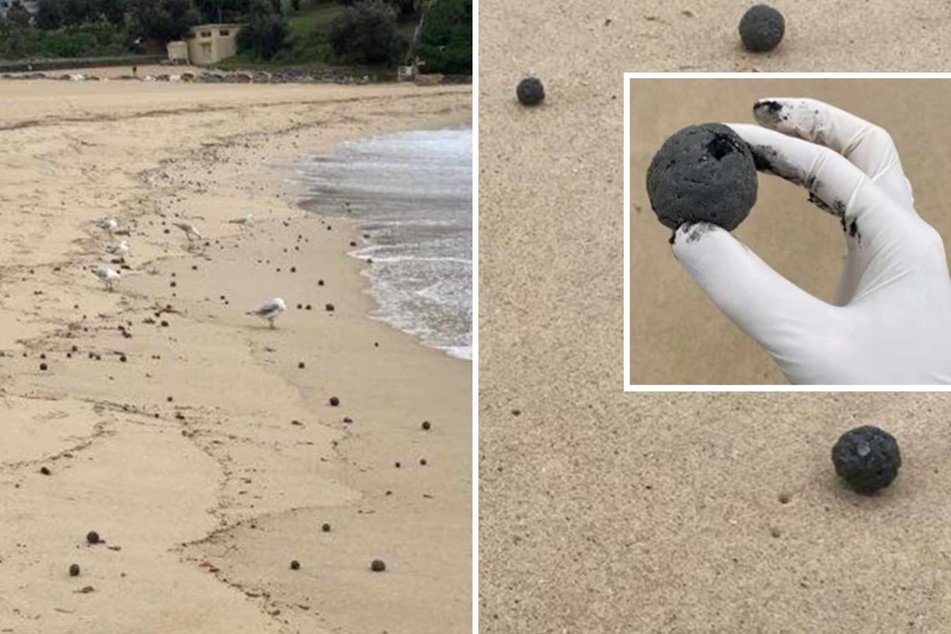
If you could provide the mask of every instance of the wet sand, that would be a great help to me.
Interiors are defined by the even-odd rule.
[[[282,167],[301,154],[329,151],[339,142],[380,132],[464,123],[471,115],[469,88],[254,86],[6,81],[0,96],[0,218],[5,227],[0,272],[0,382],[8,438],[0,452],[0,489],[5,499],[0,531],[9,537],[0,547],[0,620],[4,632],[144,631],[235,632],[464,632],[471,626],[471,364],[426,347],[368,316],[373,307],[357,262],[345,255],[359,235],[357,226],[299,210],[293,203],[301,194]],[[116,292],[108,292],[88,268],[109,261],[98,218],[116,216],[132,248]],[[244,313],[276,295],[289,304],[274,328]],[[173,221],[196,224],[205,240],[192,246]],[[248,210],[256,217],[250,228],[230,223]],[[106,544],[86,545],[87,531],[97,530]],[[369,571],[375,558],[386,560],[386,572]],[[78,577],[67,574],[71,562],[82,567]]]

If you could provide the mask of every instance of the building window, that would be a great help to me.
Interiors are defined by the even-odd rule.
[[[200,33],[201,37],[211,37],[212,34],[211,31],[203,31]]]
[[[229,36],[229,30],[225,29],[220,29],[219,32],[220,36]]]

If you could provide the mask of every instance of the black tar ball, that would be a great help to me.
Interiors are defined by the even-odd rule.
[[[335,396],[334,396],[329,399],[329,403],[330,405],[335,407],[339,405],[339,398]]]
[[[298,570],[300,567],[300,562],[296,560],[292,560],[290,563],[290,568],[293,570]]]
[[[428,421],[424,421],[421,426],[423,430],[430,430],[431,428],[431,423]]]
[[[88,544],[96,544],[100,542],[100,538],[99,534],[95,531],[90,531],[86,537]]]
[[[325,532],[330,532],[331,530],[331,525],[328,523],[324,523],[322,526],[322,531]]]
[[[832,458],[837,474],[841,477],[858,493],[869,494],[890,485],[897,475],[901,462],[899,447],[895,438],[878,427],[866,425],[851,430],[842,435],[832,449]]]
[[[516,92],[519,102],[524,105],[531,106],[537,105],[544,100],[545,94],[542,84],[539,79],[532,77],[523,79],[518,85]]]
[[[750,147],[731,129],[719,122],[685,127],[666,140],[654,157],[647,171],[647,188],[652,207],[660,222],[672,230],[685,223],[709,222],[731,231],[745,219],[756,200],[758,188],[756,168]]]
[[[767,52],[776,48],[782,40],[785,29],[785,22],[781,12],[769,6],[760,4],[752,7],[745,13],[739,24],[739,34],[746,49],[752,52]]]
[[[371,564],[371,570],[378,572],[386,570],[386,565],[384,561],[379,559],[374,559]]]
[[[70,576],[74,577],[79,576],[80,572],[80,567],[78,564],[72,563],[69,568],[69,572]]]

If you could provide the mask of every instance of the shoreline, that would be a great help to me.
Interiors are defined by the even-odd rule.
[[[139,622],[158,629],[251,632],[404,630],[467,631],[471,622],[471,362],[455,359],[372,317],[375,304],[360,262],[345,252],[359,225],[303,209],[277,164],[331,149],[343,141],[468,116],[471,97],[463,90],[295,87],[240,94],[246,85],[187,95],[175,85],[144,89],[154,99],[144,114],[136,111],[141,86],[122,86],[124,95],[95,95],[82,84],[61,87],[60,106],[44,99],[30,107],[31,126],[4,114],[0,126],[19,139],[25,165],[8,173],[0,205],[20,199],[12,235],[5,283],[0,322],[13,326],[0,343],[0,387],[7,405],[27,416],[13,424],[16,452],[0,462],[0,487],[11,496],[11,514],[0,522],[7,534],[31,534],[26,548],[0,551],[11,579],[0,583],[0,620],[16,623],[15,631],[68,631],[82,624],[104,631],[134,631]],[[102,237],[90,222],[111,214],[130,227],[132,252],[117,293],[105,292],[85,267],[101,260]],[[242,314],[277,293],[289,304],[273,331]],[[64,217],[25,208],[56,208],[48,170],[81,213]],[[190,251],[172,221],[192,221],[207,238],[207,246]],[[84,545],[85,526],[95,527],[118,552]],[[256,218],[248,230],[229,223],[248,205]],[[56,409],[57,422],[37,427],[35,410]],[[49,150],[64,145],[75,153],[61,166]],[[386,573],[370,573],[369,561],[379,557],[388,562]],[[75,581],[63,572],[73,558],[84,571]],[[20,248],[41,232],[51,236],[32,251]],[[171,585],[179,589],[175,601],[156,599]],[[122,615],[104,608],[110,600],[122,600]],[[136,120],[162,120],[157,130]],[[38,531],[39,516],[55,520]],[[432,420],[432,431],[421,431],[421,420]],[[36,370],[42,354],[48,370]]]
[[[292,194],[296,196],[295,205],[305,211],[318,214],[328,221],[344,223],[349,227],[355,238],[356,245],[351,244],[344,252],[348,259],[354,260],[359,264],[358,273],[361,277],[366,279],[366,286],[361,290],[373,300],[373,306],[368,311],[367,316],[372,320],[381,322],[401,333],[409,336],[421,346],[439,351],[454,359],[472,362],[472,345],[464,346],[456,345],[449,348],[443,347],[427,342],[423,335],[406,330],[389,321],[387,317],[382,313],[383,309],[375,293],[372,277],[373,265],[358,253],[365,248],[380,245],[367,238],[369,218],[349,217],[338,212],[320,211],[320,203],[327,197],[313,191],[312,187],[305,182],[304,177],[292,173],[288,178],[295,183],[291,188]],[[440,124],[434,121],[433,124],[398,130],[388,130],[371,136],[345,141],[327,152],[302,154],[295,163],[278,168],[287,174],[290,170],[311,169],[309,165],[315,158],[319,161],[332,158],[345,144],[385,136],[417,131],[472,130],[471,122],[465,123],[451,123]],[[460,356],[459,349],[468,351],[469,356]]]

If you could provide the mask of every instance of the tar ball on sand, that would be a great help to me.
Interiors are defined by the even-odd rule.
[[[785,32],[785,22],[781,12],[769,6],[760,4],[752,7],[746,12],[741,20],[738,28],[741,39],[745,48],[752,52],[761,53],[770,51],[776,48],[782,40]]]
[[[832,458],[837,474],[847,482],[855,491],[867,495],[890,485],[897,475],[902,462],[897,440],[892,436],[878,427],[866,425],[851,430],[842,435],[832,449]]]
[[[518,85],[516,92],[519,102],[524,105],[531,106],[540,104],[545,99],[545,92],[542,84],[540,80],[533,77],[523,79]]]
[[[730,231],[734,229],[745,219],[756,200],[758,188],[757,173],[752,153],[748,145],[728,126],[716,122],[684,128],[666,140],[651,162],[647,172],[647,188],[652,208],[663,225],[675,230],[685,223],[709,222]]]

